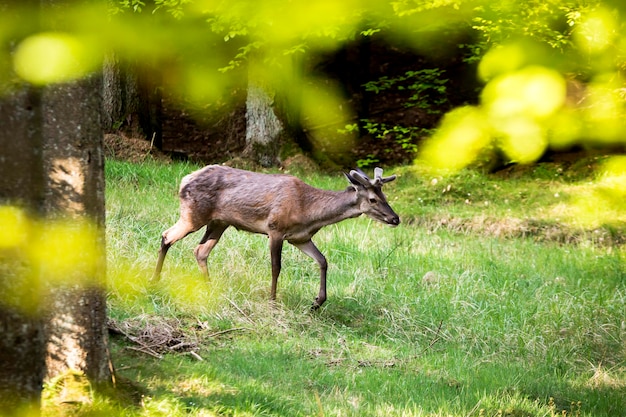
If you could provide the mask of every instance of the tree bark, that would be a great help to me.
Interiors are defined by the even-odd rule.
[[[268,83],[258,76],[255,67],[257,58],[252,58],[249,64],[246,106],[246,146],[243,153],[244,157],[250,159],[264,167],[276,166],[280,163],[279,156],[280,144],[284,130],[283,125],[274,110],[274,93]]]
[[[103,128],[105,132],[116,132],[121,130],[135,136],[140,135],[151,141],[156,148],[162,149],[162,108],[161,77],[155,69],[119,60],[115,54],[111,53],[105,58],[103,73],[103,110],[102,114]]]
[[[3,239],[18,238],[15,245],[0,247],[0,408],[3,415],[34,415],[38,413],[45,368],[45,340],[39,305],[39,279],[36,266],[28,258],[23,247],[28,241],[19,243],[27,236],[4,236]],[[41,209],[43,183],[42,166],[39,93],[32,88],[24,86],[0,98],[0,148],[2,152],[0,159],[0,204],[6,211],[12,205],[14,215],[37,216]]]
[[[103,153],[101,119],[101,75],[95,75],[80,81],[43,88],[36,88],[25,85],[0,85],[0,186],[0,219],[3,235],[0,245],[0,384],[0,413],[4,416],[39,414],[43,382],[46,374],[50,377],[69,369],[80,371],[94,382],[101,383],[111,380],[108,357],[104,282],[104,202]],[[71,225],[80,227],[90,221],[94,239],[76,250],[97,254],[91,268],[83,269],[80,261],[68,267],[71,276],[61,285],[57,282],[48,282],[53,269],[46,262],[45,254],[48,248],[41,244],[54,217],[64,218],[69,230]],[[27,17],[15,12],[15,19],[37,20],[44,15],[42,7],[68,4],[63,2],[26,0],[32,5]],[[9,3],[0,0],[0,12],[13,13]],[[36,22],[31,29],[36,31]]]
[[[46,328],[48,337],[47,354],[47,377],[51,378],[69,371],[78,371],[87,376],[90,381],[98,384],[107,382],[111,380],[107,343],[104,244],[104,173],[103,134],[100,116],[102,103],[102,79],[100,73],[75,82],[45,87],[42,97],[43,119],[43,155],[46,178],[44,208],[47,220],[61,219],[77,227],[95,226],[93,238],[81,251],[96,258],[78,258],[71,274],[53,282],[48,286],[50,293],[47,304]]]
[[[108,355],[105,301],[103,137],[99,116],[101,109],[101,77],[95,75],[80,81],[38,89],[24,87],[0,99],[0,145],[2,152],[0,159],[0,204],[6,212],[16,213],[32,219],[33,225],[17,231],[24,236],[10,236],[18,243],[0,246],[0,383],[0,409],[5,416],[27,412],[32,416],[38,413],[44,376],[51,378],[68,371],[79,371],[96,385],[112,380]],[[82,260],[79,255],[76,263],[67,268],[71,272],[61,280],[51,278],[54,272],[38,254],[28,253],[27,247],[46,237],[46,230],[57,219],[63,219],[68,229],[84,227],[87,221],[93,224],[94,238],[78,250],[95,255],[95,259]],[[46,220],[41,224],[36,222],[40,217]]]
[[[105,384],[112,379],[107,345],[104,235],[105,210],[104,205],[104,164],[102,115],[103,75],[99,72],[75,81],[45,86],[42,91],[42,151],[44,175],[44,230],[39,232],[62,248],[54,248],[63,259],[42,264],[42,278],[46,283],[45,312],[45,328],[47,337],[46,372],[47,378],[77,372],[84,375],[94,384]],[[66,21],[73,13],[61,13],[81,4],[83,0],[41,0],[41,16],[52,29],[64,30],[70,22]],[[55,229],[68,237],[59,240],[54,234]],[[71,239],[81,242],[81,247],[71,246]]]
[[[136,106],[134,103],[137,96],[137,86],[136,79],[126,73],[117,57],[114,53],[110,53],[105,59],[103,67],[103,111],[102,120],[104,132],[113,132],[118,130],[126,124],[130,124],[129,115]]]

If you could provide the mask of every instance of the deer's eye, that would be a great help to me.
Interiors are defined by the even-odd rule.
[[[370,198],[369,201],[372,204],[376,204],[378,202],[376,198]]]

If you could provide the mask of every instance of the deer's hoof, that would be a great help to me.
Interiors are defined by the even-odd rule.
[[[315,311],[319,310],[324,301],[320,302],[320,301],[319,297],[316,297],[311,307],[311,311]]]

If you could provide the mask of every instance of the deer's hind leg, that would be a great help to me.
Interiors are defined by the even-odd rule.
[[[227,225],[216,223],[209,223],[205,233],[198,246],[194,250],[194,254],[202,273],[208,276],[208,272],[207,259],[210,253],[218,242],[224,231],[229,227]]]

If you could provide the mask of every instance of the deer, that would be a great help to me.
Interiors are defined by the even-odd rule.
[[[320,285],[319,292],[311,308],[315,310],[321,307],[327,299],[326,281],[328,264],[326,259],[311,239],[323,227],[365,214],[373,219],[393,227],[400,225],[400,218],[390,206],[382,190],[383,185],[396,179],[395,175],[384,177],[382,168],[374,168],[374,179],[370,179],[362,170],[352,170],[344,174],[350,183],[344,191],[333,191],[316,188],[293,176],[285,174],[266,174],[243,170],[221,165],[209,165],[183,177],[179,187],[180,215],[178,221],[162,233],[157,263],[152,282],[159,279],[168,249],[176,242],[206,226],[206,230],[194,252],[195,257],[202,273],[208,277],[207,259],[226,229],[231,226],[239,230],[266,235],[269,239],[269,246],[271,261],[271,279],[270,300],[275,303],[278,279],[281,269],[281,258],[284,241],[292,245],[317,262],[320,272]]]

